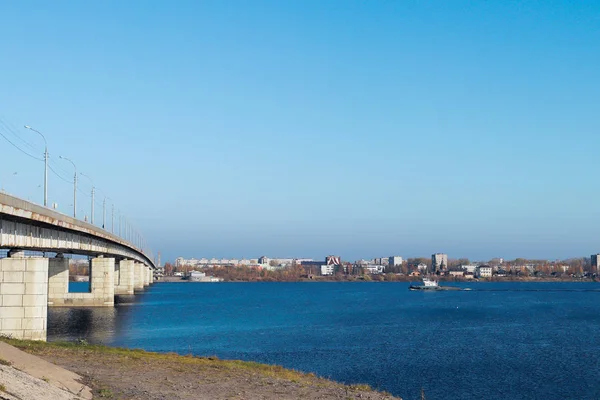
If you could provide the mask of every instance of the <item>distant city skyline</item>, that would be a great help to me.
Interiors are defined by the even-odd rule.
[[[0,37],[4,38],[0,76],[4,78],[0,98],[0,168],[0,189],[42,204],[44,140],[24,124],[44,133],[49,152],[48,202],[69,216],[73,206],[73,166],[59,156],[71,159],[96,187],[96,221],[100,220],[103,199],[138,230],[165,262],[181,255],[204,254],[239,258],[256,253],[318,258],[331,253],[350,259],[398,254],[404,257],[428,257],[439,250],[451,256],[482,260],[495,257],[561,259],[599,253],[600,186],[592,184],[600,169],[592,151],[600,145],[597,105],[600,101],[600,32],[596,16],[600,14],[600,2],[369,2],[266,1],[262,2],[158,2],[149,8],[144,1],[38,3],[5,2],[0,5]],[[92,183],[84,177],[78,184],[77,215],[82,218],[90,213]]]

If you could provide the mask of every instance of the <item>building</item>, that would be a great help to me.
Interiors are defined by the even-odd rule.
[[[206,278],[206,274],[202,272],[195,271],[191,271],[189,274],[189,280],[192,281],[202,281]]]
[[[389,265],[389,258],[387,257],[383,257],[379,258],[374,258],[372,261],[373,264],[380,265]]]
[[[491,278],[492,276],[492,267],[487,265],[482,265],[477,268],[477,276],[480,278]]]
[[[461,268],[468,273],[474,274],[477,267],[477,265],[472,265],[473,264],[469,265],[461,265]]]
[[[399,256],[390,256],[388,260],[388,264],[390,267],[401,266],[402,266],[403,262],[403,258]]]
[[[455,277],[463,277],[465,272],[464,270],[459,270],[461,271],[452,270],[454,271],[449,271],[449,275]]]
[[[594,254],[592,255],[591,256],[591,272],[600,272],[600,254]]]
[[[437,273],[435,272],[446,270],[448,266],[448,258],[447,254],[441,253],[436,253],[432,255],[432,273]]]
[[[329,265],[341,265],[341,257],[331,255],[326,257],[326,264]]]
[[[334,273],[334,267],[336,267],[332,264],[328,264],[326,265],[321,265],[320,267],[321,271],[321,275],[326,276],[335,274]]]
[[[382,265],[377,265],[370,264],[368,265],[363,267],[364,271],[369,273],[372,274],[380,274],[384,272],[384,266]]]
[[[265,256],[261,256],[258,260],[258,264],[264,265],[265,264],[269,264],[270,260],[269,258]]]
[[[311,258],[298,258],[292,260],[292,264],[301,265],[308,262],[312,262],[315,261]]]

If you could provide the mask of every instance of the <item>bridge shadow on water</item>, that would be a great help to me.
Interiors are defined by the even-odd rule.
[[[131,314],[132,310],[130,306],[135,302],[135,296],[115,296],[115,307],[48,307],[48,341],[72,341],[83,339],[91,343],[104,344],[110,344],[126,326]]]

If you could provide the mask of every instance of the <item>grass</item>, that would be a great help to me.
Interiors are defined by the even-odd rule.
[[[0,392],[6,392],[6,386],[4,384],[0,384]]]
[[[286,380],[298,383],[320,379],[311,373],[305,373],[278,366],[238,360],[220,360],[217,356],[203,357],[188,355],[183,356],[175,353],[161,353],[149,352],[139,349],[129,349],[90,344],[84,341],[66,342],[53,342],[31,341],[0,337],[5,342],[29,353],[50,355],[56,352],[60,352],[65,350],[82,355],[100,354],[119,357],[121,362],[136,361],[154,362],[158,361],[173,362],[173,369],[183,373],[188,367],[201,366],[227,371],[248,371],[268,377]]]
[[[13,363],[7,360],[5,360],[1,358],[0,359],[0,365],[9,366],[13,365],[11,364]]]
[[[155,368],[195,377],[202,376],[217,381],[224,379],[234,380],[255,377],[256,384],[262,386],[275,384],[278,380],[292,383],[300,387],[310,386],[316,388],[340,388],[345,386],[310,373],[305,373],[275,365],[271,365],[238,360],[222,360],[215,356],[201,357],[190,355],[181,355],[174,353],[163,353],[149,352],[139,349],[129,349],[91,344],[83,340],[72,342],[49,342],[20,340],[0,336],[0,340],[34,355],[39,355],[48,359],[64,357],[71,357],[81,360],[101,360],[104,364],[126,369],[133,369],[140,368],[140,372],[149,365]],[[99,383],[95,391],[97,397],[109,399],[115,398],[114,390],[121,390],[109,385]],[[353,392],[360,396],[359,392],[370,392],[374,390],[367,384],[345,385],[347,395]]]
[[[354,391],[372,391],[373,389],[367,384],[353,384],[355,385],[350,385],[350,389]]]
[[[98,390],[98,393],[101,398],[113,398],[114,396],[111,390],[110,389],[102,388]]]

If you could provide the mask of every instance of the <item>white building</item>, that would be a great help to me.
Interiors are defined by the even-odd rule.
[[[272,260],[279,266],[291,266],[294,262],[295,260],[292,258],[280,258]]]
[[[380,274],[384,272],[384,270],[385,266],[381,265],[376,265],[370,264],[363,267],[365,271],[370,273],[371,274]]]
[[[474,274],[477,267],[477,265],[461,265],[461,268],[467,272],[468,273]]]
[[[493,267],[484,265],[485,266],[480,266],[476,269],[477,273],[477,276],[481,278],[491,278],[492,276],[492,268]]]
[[[334,265],[321,265],[321,275],[325,276],[334,274]]]
[[[438,271],[447,269],[448,267],[448,258],[447,254],[441,253],[436,253],[432,255],[432,272],[434,273]]]
[[[311,258],[299,258],[297,259],[293,259],[293,261],[291,261],[297,265],[301,265],[304,262],[311,262],[315,261]]]
[[[390,258],[389,256],[388,264],[390,267],[401,266],[403,263],[403,258],[399,256],[391,256]]]
[[[591,271],[594,272],[600,272],[600,254],[592,254],[590,258],[591,260]]]
[[[205,279],[206,275],[205,273],[196,271],[191,271],[189,275],[189,280],[192,281],[201,281]]]

